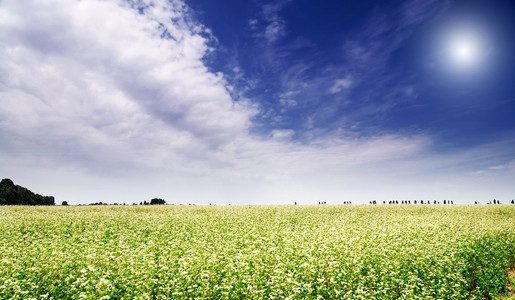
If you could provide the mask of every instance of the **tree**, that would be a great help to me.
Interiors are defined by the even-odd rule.
[[[0,187],[3,191],[3,189],[14,188],[15,186],[12,180],[7,178],[3,179],[2,180],[0,183]]]
[[[51,196],[44,196],[34,193],[28,189],[24,187],[15,184],[11,179],[5,178],[0,183],[0,205],[55,205],[55,198]]]
[[[152,205],[164,204],[167,202],[164,200],[159,198],[155,198],[151,200],[150,203]]]
[[[68,206],[68,202],[67,201],[63,201],[61,205],[64,206]]]

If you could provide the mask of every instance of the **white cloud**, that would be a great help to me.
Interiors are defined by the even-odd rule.
[[[295,99],[285,98],[280,98],[280,102],[281,106],[286,107],[284,108],[289,108],[293,107],[297,105],[297,101],[293,100]]]
[[[293,135],[294,135],[294,131],[290,129],[286,130],[273,130],[271,134],[272,139],[278,141],[290,141]]]
[[[280,20],[275,20],[268,24],[265,31],[265,37],[269,42],[273,42],[277,40],[277,39],[285,34],[285,27],[284,23]]]
[[[255,107],[243,102],[233,102],[226,90],[227,84],[222,76],[210,73],[201,61],[209,50],[202,26],[189,24],[187,9],[181,1],[152,1],[153,5],[146,8],[144,16],[131,6],[143,2],[108,1],[2,1],[1,14],[10,15],[10,21],[1,23],[2,39],[6,46],[1,48],[0,76],[6,79],[1,91],[6,109],[1,110],[5,126],[27,138],[36,131],[46,130],[50,136],[57,132],[76,140],[94,139],[108,147],[124,147],[124,143],[144,145],[147,139],[161,144],[179,146],[187,141],[210,147],[222,145],[232,137],[245,134],[250,124],[249,118],[255,113]],[[159,38],[164,30],[170,33],[171,39]]]
[[[282,107],[282,108],[283,113],[286,109],[294,107],[299,103],[293,98],[301,92],[297,91],[287,91],[289,92],[281,93],[279,96],[279,102]]]
[[[345,78],[341,79],[336,79],[333,85],[328,89],[328,93],[332,94],[336,94],[339,93],[343,90],[349,89],[353,83],[352,79],[350,75],[347,75]]]
[[[259,32],[256,36],[264,38],[270,43],[273,43],[281,37],[285,35],[286,31],[286,23],[284,19],[279,15],[280,10],[287,4],[292,0],[285,0],[274,3],[270,3],[262,5],[261,10],[262,10],[261,15],[262,23],[265,25],[264,32]],[[249,20],[249,25],[252,30],[257,31],[259,30],[259,26],[258,26],[260,22],[256,19]]]

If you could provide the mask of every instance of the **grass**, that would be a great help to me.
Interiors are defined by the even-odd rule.
[[[118,206],[56,207],[0,207],[0,299],[167,299],[171,298],[190,299],[318,299],[495,299],[513,296],[513,282],[509,285],[509,270],[515,266],[515,206],[383,205],[325,206]]]

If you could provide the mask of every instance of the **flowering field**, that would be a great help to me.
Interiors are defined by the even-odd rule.
[[[0,298],[25,299],[29,298],[42,299],[162,299],[177,298],[222,299],[234,298],[257,299],[289,298],[293,299],[338,298],[361,299],[472,299],[495,298],[505,292],[509,267],[515,267],[515,205],[445,206],[441,205],[293,206],[166,206],[0,207]]]

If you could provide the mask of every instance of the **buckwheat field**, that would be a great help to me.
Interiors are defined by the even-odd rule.
[[[508,271],[515,266],[515,205],[448,205],[260,206],[80,206],[58,207],[0,207],[0,299],[9,299],[303,299],[483,299],[498,298],[507,291]]]

